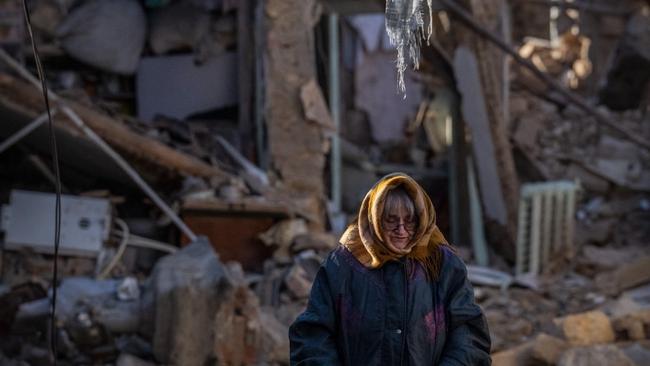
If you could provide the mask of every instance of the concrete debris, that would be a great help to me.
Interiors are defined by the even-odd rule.
[[[227,365],[255,365],[265,362],[280,362],[285,361],[289,351],[288,339],[286,335],[288,327],[280,323],[269,309],[261,309],[258,297],[242,283],[232,289],[223,301],[216,315],[214,326],[215,341],[214,346],[214,352],[219,363]]]
[[[136,278],[131,277],[127,277],[118,285],[117,290],[117,297],[119,300],[126,301],[136,300],[140,298],[140,288]]]
[[[623,332],[626,339],[636,341],[647,339],[650,337],[646,330],[650,325],[650,309],[644,309],[624,315],[614,319],[614,327],[617,332]]]
[[[300,95],[306,120],[310,121],[318,124],[327,130],[334,131],[335,129],[334,123],[321,89],[315,79],[312,79],[301,88]]]
[[[141,359],[135,356],[123,353],[118,358],[115,363],[116,366],[155,366],[155,364]]]
[[[648,282],[650,282],[650,256],[643,256],[645,257],[638,258],[632,262],[613,271],[608,273],[602,273],[598,275],[597,280],[602,289],[609,294],[619,294],[624,290],[632,288]]]
[[[58,27],[56,31],[57,37],[61,40],[62,46],[70,55],[84,62],[101,69],[114,73],[131,75],[136,71],[145,41],[146,27],[146,18],[143,10],[138,1],[130,0],[120,0],[108,1],[94,0],[85,3],[73,10]]]
[[[533,345],[533,342],[527,342],[512,349],[504,351],[499,352],[492,354],[492,364],[496,366],[510,366],[525,365],[530,358],[531,353]]]
[[[634,362],[629,358],[616,345],[600,345],[596,346],[572,348],[565,352],[560,359],[557,365],[560,366],[636,366]]]
[[[195,4],[184,1],[172,3],[173,4],[155,10],[150,17],[150,24],[149,43],[154,53],[159,55],[175,51],[193,51],[195,60],[199,63],[203,63],[223,53],[236,43],[236,37],[234,17],[226,15],[216,18]]]
[[[333,234],[322,232],[308,232],[295,236],[291,248],[291,250],[295,253],[310,249],[323,252],[328,252],[336,248],[339,243],[337,238]]]
[[[534,339],[531,354],[532,358],[545,364],[552,365],[556,365],[562,355],[569,347],[566,341],[556,337],[554,337],[544,333],[541,333]]]
[[[223,295],[229,286],[226,275],[226,271],[207,240],[200,239],[172,255],[167,256],[158,261],[147,284],[143,298],[148,297],[153,306],[151,310],[153,329],[153,352],[157,360],[164,363],[188,365],[201,365],[214,356],[213,346],[215,341],[214,331],[206,325],[215,323],[215,310],[223,300]]]
[[[259,237],[267,246],[274,246],[288,250],[298,236],[308,233],[307,225],[304,219],[292,219],[282,221],[272,227],[267,231],[259,235]]]
[[[490,254],[491,267],[468,265],[468,277],[490,326],[494,365],[643,365],[650,356],[650,153],[629,141],[650,140],[648,7],[635,0],[617,6],[546,1],[511,2],[514,23],[494,18],[482,2],[471,3],[472,15],[494,28],[509,24],[515,28],[509,44],[520,44],[519,53],[559,83],[598,103],[597,111],[615,127],[569,104],[566,93],[551,92],[519,67],[508,74],[508,60],[492,56],[485,41],[468,37],[445,12],[434,13],[432,47],[423,48],[421,71],[406,71],[409,85],[405,101],[395,89],[394,53],[386,47],[381,16],[348,17],[340,30],[342,130],[335,131],[327,100],[320,85],[324,74],[320,33],[312,31],[321,18],[322,4],[315,0],[268,0],[262,9],[237,0],[115,0],[109,1],[31,0],[32,18],[51,88],[104,140],[123,154],[153,187],[160,187],[191,231],[209,238],[192,242],[151,211],[151,202],[133,194],[125,175],[86,140],[68,120],[54,116],[66,180],[64,190],[77,193],[102,188],[101,196],[119,212],[131,232],[106,226],[99,253],[114,253],[122,241],[129,244],[108,280],[94,280],[99,261],[67,252],[59,259],[56,335],[62,363],[125,366],[170,365],[288,365],[288,327],[306,307],[313,280],[327,254],[339,245],[335,233],[344,220],[327,219],[330,176],[341,176],[342,210],[351,219],[366,193],[381,175],[400,170],[412,175],[429,191],[438,211],[438,225],[457,245],[464,258],[477,258],[447,221],[466,221],[463,177],[468,171],[458,157],[474,153],[484,198],[488,228],[513,219],[509,204],[519,193],[512,181],[579,180],[573,258],[552,251],[553,265],[536,277],[513,276],[510,259]],[[48,364],[46,321],[49,315],[52,256],[23,247],[8,252],[6,242],[0,254],[0,365]],[[40,90],[3,71],[0,75],[1,140],[44,112]],[[26,171],[52,180],[50,169],[37,162],[47,141],[41,130],[2,154],[2,188],[44,187],[42,180],[14,181]],[[341,136],[342,170],[337,174],[326,167],[333,132]],[[12,40],[8,53],[25,38],[15,27],[1,41]],[[494,249],[506,242],[506,231],[488,236]],[[70,220],[75,230],[87,230],[84,220]],[[177,248],[160,242],[178,239]],[[557,222],[545,222],[553,232]],[[159,249],[173,254],[161,257]]]
[[[309,274],[305,270],[299,263],[295,263],[290,270],[285,278],[285,283],[294,296],[299,299],[308,297],[311,290],[311,286],[314,278],[310,278]]]
[[[600,273],[609,272],[624,264],[632,263],[642,251],[642,248],[621,248],[601,247],[593,245],[584,245],[582,249],[582,254],[577,258],[578,270],[585,275],[594,276]],[[606,241],[602,240],[597,243],[603,243]],[[595,226],[594,230],[599,230]],[[585,230],[585,235],[589,231]],[[577,234],[582,236],[582,233]]]
[[[650,360],[650,345],[646,342],[645,344],[637,343],[627,347],[621,347],[626,356],[632,360],[637,366],[642,365],[646,363]]]
[[[578,346],[584,346],[597,344],[610,343],[615,340],[615,334],[609,317],[601,311],[592,311],[584,313],[571,315],[559,320],[565,337],[571,345]]]

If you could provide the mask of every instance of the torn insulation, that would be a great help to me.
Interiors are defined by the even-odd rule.
[[[432,0],[387,0],[386,5],[386,30],[392,45],[396,47],[398,53],[397,57],[398,87],[399,91],[405,95],[406,88],[404,78],[404,73],[407,67],[407,51],[415,70],[419,67],[420,48],[422,39],[430,40],[432,32]],[[429,22],[425,32],[425,21]]]

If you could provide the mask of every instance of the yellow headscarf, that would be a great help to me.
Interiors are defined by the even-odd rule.
[[[340,241],[365,267],[373,269],[380,267],[389,260],[395,260],[405,256],[419,261],[426,269],[427,277],[431,280],[436,280],[439,275],[442,259],[441,245],[449,245],[436,224],[436,214],[432,203],[428,195],[416,181],[404,173],[394,173],[383,178],[366,194],[359,211],[357,221],[349,226],[341,237]],[[401,185],[413,201],[418,219],[418,226],[411,242],[403,249],[397,248],[387,242],[382,236],[382,217],[385,200],[389,191]]]

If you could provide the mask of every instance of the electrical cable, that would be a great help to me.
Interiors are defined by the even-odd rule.
[[[123,256],[127,246],[131,246],[161,251],[172,254],[179,250],[177,247],[150,239],[133,234],[130,231],[127,224],[121,218],[115,218],[115,223],[121,227],[121,231],[115,231],[116,236],[120,237],[120,244],[115,254],[110,261],[101,271],[97,276],[97,279],[104,279],[107,277]]]
[[[55,209],[54,255],[52,288],[52,297],[50,311],[50,346],[49,353],[50,361],[53,365],[57,364],[56,318],[55,317],[56,311],[58,268],[58,261],[60,237],[61,219],[61,184],[57,144],[53,126],[52,115],[49,101],[45,75],[36,44],[32,29],[30,15],[26,0],[22,1],[25,20],[30,38],[38,75],[40,80],[48,119],[48,128],[49,134],[53,168],[55,177],[55,188],[56,192]]]
[[[124,234],[121,241],[116,253],[108,264],[104,268],[97,277],[99,279],[105,279],[121,258],[126,249],[127,243],[129,239],[130,231],[126,223],[121,219],[115,217],[115,223],[120,226]]]

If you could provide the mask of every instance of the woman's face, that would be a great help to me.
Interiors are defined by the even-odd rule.
[[[396,248],[403,249],[409,244],[413,237],[416,225],[416,220],[413,216],[409,215],[407,210],[402,205],[398,205],[395,209],[385,213],[383,216],[382,221],[383,236],[387,242]]]

